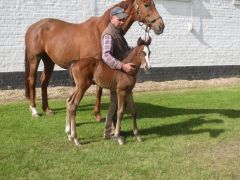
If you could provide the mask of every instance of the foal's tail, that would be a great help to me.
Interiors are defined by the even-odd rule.
[[[74,60],[72,61],[68,64],[68,68],[67,68],[69,73],[71,77],[72,78],[73,78],[72,73],[72,66],[78,61]]]
[[[28,98],[29,100],[30,96],[30,91],[28,79],[29,77],[29,62],[27,56],[27,49],[25,49],[25,94],[26,98]]]

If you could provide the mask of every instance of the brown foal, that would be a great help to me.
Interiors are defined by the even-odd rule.
[[[121,122],[125,106],[125,102],[127,102],[131,112],[133,123],[133,132],[139,141],[142,139],[139,137],[138,130],[136,120],[136,111],[133,98],[132,91],[134,87],[136,80],[136,74],[132,75],[129,75],[121,71],[112,69],[101,60],[92,58],[85,58],[80,60],[72,62],[70,69],[71,73],[76,85],[76,88],[72,95],[67,99],[66,131],[69,139],[73,141],[76,145],[80,144],[77,138],[76,125],[76,114],[77,108],[83,96],[86,91],[91,85],[94,79],[95,83],[103,88],[114,90],[117,92],[118,99],[117,122],[115,130],[115,136],[120,144],[124,144],[123,138],[120,136]],[[146,42],[139,39],[138,42],[138,46],[134,48],[128,56],[128,57],[123,60],[124,63],[128,63],[131,62],[135,64],[138,72],[141,64],[146,71],[150,68],[150,64],[148,58],[148,48],[149,47],[145,46],[150,44],[150,40]]]

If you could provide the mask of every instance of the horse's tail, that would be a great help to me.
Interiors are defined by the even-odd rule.
[[[26,98],[28,98],[29,100],[30,96],[30,91],[28,79],[29,77],[29,63],[27,55],[27,50],[25,47],[25,94]]]

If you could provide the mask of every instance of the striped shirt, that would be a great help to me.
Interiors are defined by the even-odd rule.
[[[114,57],[113,57],[112,53],[113,55],[113,42],[112,37],[108,34],[106,34],[102,39],[102,58],[105,63],[113,69],[117,69],[121,70],[123,63]]]

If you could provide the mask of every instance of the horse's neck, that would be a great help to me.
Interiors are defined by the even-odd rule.
[[[128,4],[126,9],[125,10],[125,11],[128,15],[127,19],[126,19],[124,24],[123,27],[124,34],[125,34],[136,20],[136,14],[134,4],[135,0],[126,0],[125,2]]]

